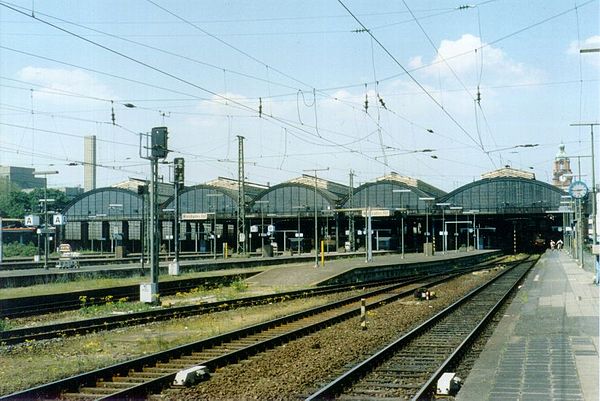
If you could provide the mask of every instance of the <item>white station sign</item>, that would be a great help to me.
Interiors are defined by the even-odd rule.
[[[30,227],[35,226],[39,226],[40,222],[40,220],[39,216],[33,215],[26,215],[24,221],[24,225]]]
[[[366,217],[370,213],[371,218],[372,217],[388,217],[392,214],[391,213],[389,209],[373,209],[369,211],[365,210],[362,210],[362,217]]]
[[[208,218],[208,214],[206,213],[182,213],[181,216],[181,220],[207,220]]]
[[[65,225],[66,223],[66,216],[65,216],[61,214],[55,214],[53,217],[53,225]]]

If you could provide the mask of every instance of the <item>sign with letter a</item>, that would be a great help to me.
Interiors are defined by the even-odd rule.
[[[60,214],[55,214],[53,217],[53,225],[64,225],[66,222],[66,218],[64,215]]]
[[[24,225],[29,227],[38,226],[40,221],[39,218],[39,216],[33,215],[26,215],[24,219]]]

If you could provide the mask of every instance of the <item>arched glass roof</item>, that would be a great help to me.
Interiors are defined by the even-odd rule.
[[[431,195],[419,189],[394,180],[388,180],[371,183],[366,183],[355,189],[353,197],[353,203],[351,206],[349,198],[345,202],[342,208],[363,208],[368,207],[389,209],[394,210],[401,209],[405,209],[409,212],[416,213],[426,213],[427,202],[431,202],[435,199]],[[426,198],[431,200],[424,200],[421,198]]]
[[[63,210],[63,214],[67,216],[67,222],[97,219],[122,220],[133,220],[140,219],[142,214],[142,197],[136,193],[125,189],[109,187],[107,188],[99,188],[82,194],[71,201]]]
[[[544,213],[549,210],[556,210],[560,206],[561,196],[567,194],[552,185],[537,180],[513,177],[501,177],[497,178],[483,179],[459,188],[441,198],[437,202],[447,202],[457,206],[462,206],[464,210],[477,210],[481,213],[491,214],[514,213]]]
[[[185,189],[179,193],[179,209],[180,213],[210,213],[216,211],[220,217],[234,216],[237,209],[237,192],[231,191],[218,187],[207,185],[197,185]],[[172,197],[163,205],[163,209],[174,209],[174,197]]]
[[[307,212],[309,211],[314,212],[315,208],[315,187],[299,183],[284,183],[272,187],[260,194],[249,206],[248,213],[260,214],[262,209],[262,213],[266,214],[271,213],[280,216],[289,215],[294,216],[303,211]],[[316,192],[316,207],[317,211],[332,210],[337,207],[336,202],[337,197],[330,192],[317,187]]]

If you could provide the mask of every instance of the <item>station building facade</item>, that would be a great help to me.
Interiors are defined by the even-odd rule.
[[[448,252],[476,248],[499,248],[516,251],[528,250],[537,239],[558,239],[564,232],[563,214],[551,213],[558,210],[567,195],[563,190],[537,180],[532,174],[512,169],[501,169],[484,175],[481,179],[447,193],[419,180],[393,173],[354,188],[345,185],[306,175],[272,186],[248,183],[244,189],[245,235],[239,238],[237,180],[219,178],[208,183],[185,188],[179,192],[179,238],[181,252],[221,254],[226,248],[231,253],[242,244],[246,251],[255,252],[267,243],[280,251],[307,252],[322,244],[327,251],[362,250],[370,236],[366,234],[367,218],[371,214],[372,226],[371,240],[374,249],[404,250],[408,252],[422,252],[425,244],[431,244],[436,252]],[[129,252],[140,252],[146,237],[149,208],[148,196],[132,190],[111,187],[97,189],[84,193],[70,203],[62,213],[68,218],[60,238],[78,248],[109,252],[117,244],[124,246]],[[158,213],[163,251],[172,252],[174,244],[175,198],[170,196],[160,204]]]

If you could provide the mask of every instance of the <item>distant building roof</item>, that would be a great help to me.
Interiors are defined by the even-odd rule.
[[[216,187],[217,187],[231,191],[237,193],[238,189],[238,180],[224,177],[217,177],[219,178],[210,181],[205,184]],[[254,197],[269,187],[265,185],[249,182],[245,181],[244,189],[246,196]]]
[[[382,181],[396,181],[415,188],[420,190],[435,197],[439,197],[444,195],[447,193],[435,187],[420,180],[411,177],[399,175],[398,173],[392,171],[392,173],[376,179],[377,182]]]
[[[143,185],[148,185],[150,182],[144,179],[134,178],[129,178],[128,180],[112,185],[113,188],[117,188],[126,189],[137,193],[138,186]],[[170,183],[158,182],[158,202],[161,203],[165,201],[169,198],[174,195],[174,186]]]
[[[316,181],[316,185],[318,189],[324,190],[334,195],[334,197],[340,199],[348,196],[349,187],[348,186],[330,181],[317,177]],[[293,184],[295,183],[313,187],[315,186],[315,177],[310,175],[303,174],[301,177],[294,178],[285,182]]]
[[[0,178],[7,180],[11,184],[17,185],[20,189],[25,189],[44,188],[46,181],[46,177],[36,177],[34,174],[35,169],[33,168],[10,166],[0,166]]]
[[[525,171],[516,169],[509,167],[505,167],[486,173],[482,174],[482,179],[504,177],[512,177],[529,179],[534,180],[536,174]]]

